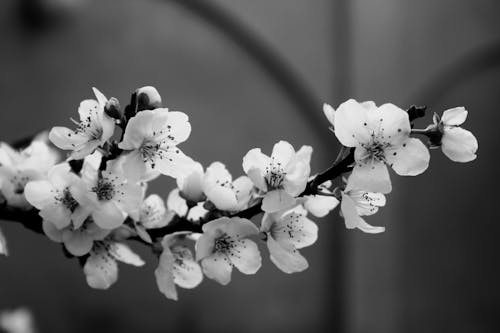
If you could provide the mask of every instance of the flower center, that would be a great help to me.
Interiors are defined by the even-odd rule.
[[[68,187],[66,187],[63,191],[62,195],[58,198],[56,199],[64,206],[73,213],[79,205],[72,195]]]
[[[286,173],[280,162],[275,163],[273,156],[271,162],[266,168],[266,182],[268,186],[272,189],[276,189],[280,188],[284,179],[286,175]]]
[[[228,234],[223,234],[222,236],[215,240],[214,248],[216,253],[217,252],[226,254],[229,252],[235,247],[236,243],[236,241],[232,238],[227,235]]]
[[[113,199],[116,193],[114,184],[106,179],[104,178],[100,178],[102,179],[99,179],[96,186],[92,188],[92,191],[96,193],[99,201],[107,201]]]

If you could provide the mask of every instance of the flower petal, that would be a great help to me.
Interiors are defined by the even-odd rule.
[[[268,236],[267,243],[268,248],[270,253],[270,259],[278,268],[284,272],[289,274],[303,271],[308,268],[308,262],[293,246],[285,244],[281,244],[277,242],[270,236]]]
[[[109,247],[108,250],[109,254],[115,258],[115,259],[124,263],[138,267],[142,266],[146,263],[125,244],[114,242],[110,243],[107,243]]]
[[[220,224],[220,230],[222,230],[228,235],[237,239],[239,239],[258,234],[260,230],[249,220],[244,218],[234,217],[230,218],[224,217],[217,220],[223,220],[225,224]],[[206,225],[215,221],[212,221],[204,225]]]
[[[262,191],[266,192],[268,190],[266,180],[264,177],[264,172],[260,169],[255,168],[251,168],[247,173],[248,176],[256,187]]]
[[[123,173],[129,180],[134,181],[138,181],[142,179],[148,170],[147,166],[144,161],[141,153],[137,150],[134,150],[123,156],[122,163]]]
[[[93,87],[92,89],[100,106],[104,107],[107,101],[107,99],[104,94],[100,92],[97,88]]]
[[[46,236],[53,241],[58,243],[62,243],[63,241],[62,235],[63,231],[56,228],[56,226],[51,222],[44,220],[43,220],[42,224],[42,228]]]
[[[118,206],[112,201],[108,201],[101,204],[93,211],[92,216],[96,224],[100,227],[106,229],[113,229],[121,225],[125,221],[126,216]]]
[[[394,144],[398,144],[407,139],[411,131],[408,113],[400,108],[390,103],[386,103],[375,109],[368,112],[369,125],[367,126],[372,130],[380,135],[382,140]]]
[[[392,166],[393,169],[397,174],[405,176],[414,176],[423,173],[427,168],[429,164],[430,156],[428,149],[419,139],[413,138],[408,138],[398,146],[386,150],[386,160],[388,164]],[[374,193],[378,191],[370,191]]]
[[[331,105],[324,103],[323,106],[323,111],[326,117],[333,127],[335,126],[335,110]]]
[[[67,250],[72,254],[76,256],[82,256],[90,252],[93,246],[93,240],[85,231],[79,230],[72,231],[72,230],[67,229],[62,231],[62,239]]]
[[[261,265],[261,258],[259,250],[256,244],[252,241],[248,239],[241,239],[236,242],[234,247],[230,249],[228,256],[230,260],[239,271],[244,274],[254,274],[260,269]]]
[[[191,126],[189,122],[189,117],[185,113],[176,111],[169,111],[168,114],[167,120],[163,127],[165,129],[166,127],[166,134],[168,138],[172,143],[176,145],[185,141],[189,138],[191,131]],[[156,110],[152,112],[157,112]]]
[[[292,145],[287,142],[282,140],[275,144],[272,151],[271,160],[274,165],[281,165],[284,169],[288,165],[291,160],[295,157],[295,151]]]
[[[177,215],[181,216],[181,217],[186,215],[188,211],[188,207],[186,201],[181,197],[179,193],[179,189],[174,189],[168,195],[166,204],[168,209],[175,212]]]
[[[376,193],[357,190],[352,190],[348,192],[349,197],[354,200],[358,214],[361,216],[367,216],[375,214],[378,210],[378,208],[384,206],[386,203],[386,199],[384,195],[380,193]]]
[[[316,224],[300,212],[292,209],[291,211],[275,215],[275,221],[270,230],[270,234],[278,243],[292,246],[298,249],[312,245],[316,242],[318,235],[318,228]]]
[[[305,190],[310,173],[310,167],[309,162],[302,161],[298,161],[290,167],[285,170],[286,174],[282,185],[286,192],[293,197],[297,196]]]
[[[205,190],[206,198],[211,201],[219,210],[228,211],[234,211],[237,206],[237,201],[235,192],[231,189],[226,187],[219,186],[215,185],[217,186],[210,187]]]
[[[387,193],[391,191],[392,187],[388,171],[386,166],[383,162],[376,160],[371,161],[366,160],[361,163],[356,163],[356,164],[347,182],[346,191],[353,189],[362,189],[370,192]],[[361,147],[356,149],[361,149]]]
[[[32,181],[26,184],[24,191],[26,198],[31,205],[40,210],[49,205],[56,203],[56,191],[50,182],[45,180],[41,180],[37,181]]]
[[[244,172],[248,174],[250,169],[258,169],[264,171],[268,167],[271,162],[271,158],[262,153],[260,148],[254,148],[247,152],[247,154],[243,157],[243,161],[242,165]]]
[[[210,256],[214,251],[215,238],[213,233],[205,232],[198,238],[195,245],[196,259],[198,261]],[[210,223],[210,222],[204,225],[204,226]]]
[[[237,204],[236,194],[232,188],[232,177],[231,175],[223,164],[219,162],[213,162],[207,169],[203,181],[203,189],[207,197],[218,209],[231,211],[235,209]]]
[[[79,149],[89,141],[89,138],[85,135],[76,133],[72,130],[68,128],[64,127],[53,127],[49,134],[49,138],[52,143],[59,148],[65,150],[72,150]]]
[[[140,220],[143,225],[148,229],[153,228],[160,228],[168,224],[169,221],[166,218],[166,209],[165,204],[163,200],[159,195],[155,194],[150,194],[144,201],[141,207]]]
[[[174,278],[174,282],[179,286],[186,289],[190,289],[194,288],[202,282],[203,278],[203,274],[200,266],[194,259],[192,254],[188,247],[183,245],[176,245],[171,248],[171,250],[175,260],[173,270]]]
[[[71,211],[61,204],[59,203],[54,203],[47,205],[42,209],[40,210],[39,215],[45,220],[52,222],[58,229],[62,229],[70,225],[71,221]]]
[[[208,278],[213,279],[223,285],[227,285],[231,280],[232,266],[228,258],[225,254],[215,253],[201,260],[201,264],[203,271]]]
[[[345,221],[346,229],[352,229],[357,228],[361,230],[366,233],[380,233],[385,231],[385,227],[372,226],[365,222],[358,214],[354,200],[344,193],[342,193],[341,210]]]
[[[262,202],[262,209],[266,212],[270,213],[279,211],[287,208],[292,206],[296,203],[296,199],[291,196],[284,190],[278,189],[280,190],[273,190],[265,194],[264,198]]]
[[[157,158],[154,165],[152,165],[152,169],[157,171],[164,175],[169,176],[174,178],[185,177],[190,171],[190,165],[192,165],[193,160],[176,147],[174,146],[170,146],[168,147],[162,148],[163,153],[160,158]]]
[[[307,196],[304,203],[304,208],[309,212],[316,217],[320,218],[325,216],[332,210],[336,208],[340,201],[336,198],[331,196],[313,195],[315,196]]]
[[[251,198],[252,192],[253,194],[254,185],[250,178],[246,176],[239,176],[233,183],[234,191],[238,203],[236,209],[237,210],[241,210],[245,208]]]
[[[204,200],[203,189],[203,183],[204,173],[202,165],[199,163],[194,161],[189,167],[190,170],[185,177],[181,177],[177,178],[177,185],[181,192],[183,197],[193,202],[198,202]]]
[[[449,109],[443,112],[443,114],[441,120],[445,126],[458,126],[464,123],[466,119],[468,114],[467,110],[463,107],[454,107],[456,108]]]
[[[469,131],[458,127],[452,128],[445,128],[445,132],[442,138],[442,150],[445,155],[453,161],[458,162],[469,162],[473,160],[477,157],[476,154],[478,148],[478,144],[477,140],[473,134]]]
[[[335,113],[335,134],[337,138],[344,146],[351,147],[355,147],[362,143],[368,142],[370,139],[370,133],[368,132],[367,123],[368,122],[367,115],[368,110],[355,100],[351,99],[340,105]]]
[[[173,269],[175,260],[173,255],[169,248],[165,248],[159,258],[159,262],[158,266],[155,270],[155,276],[157,285],[159,289],[166,297],[170,299],[177,300],[178,298],[177,292],[174,281]]]
[[[87,259],[83,269],[86,276],[86,279],[89,286],[96,289],[107,289],[117,281],[118,275],[118,266],[116,261],[103,249],[99,249],[98,251],[91,251],[91,255]]]

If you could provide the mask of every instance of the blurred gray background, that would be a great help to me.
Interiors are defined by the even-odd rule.
[[[255,277],[234,273],[232,283],[224,288],[207,279],[195,290],[181,291],[179,302],[168,301],[157,291],[153,273],[157,261],[145,248],[134,247],[148,262],[143,270],[121,265],[119,282],[106,292],[89,289],[77,261],[64,258],[59,246],[18,226],[0,221],[9,241],[11,257],[0,257],[0,309],[27,305],[33,312],[41,332],[386,332],[500,332],[498,240],[500,233],[498,155],[500,108],[500,2],[493,0],[464,1],[360,0],[219,0],[207,1],[177,0],[4,0],[0,2],[0,139],[9,142],[55,125],[67,125],[81,100],[92,97],[92,85],[126,105],[131,91],[143,85],[156,85],[168,107],[189,113],[194,132],[181,149],[206,165],[215,160],[223,160],[235,176],[241,174],[241,157],[254,146],[269,152],[275,142],[283,138],[296,145],[314,145],[313,172],[320,172],[334,159],[338,146],[321,111],[323,101],[336,106],[349,97],[381,103],[392,102],[404,108],[412,104],[427,105],[431,112],[462,105],[470,111],[466,125],[479,139],[479,158],[473,163],[456,165],[434,150],[429,170],[418,178],[393,178],[394,188],[386,207],[369,222],[387,226],[386,234],[370,235],[346,230],[336,213],[318,221],[321,236],[314,246],[303,251],[312,266],[304,274],[284,275],[265,258],[263,267]],[[165,196],[175,183],[163,178],[152,188]]]

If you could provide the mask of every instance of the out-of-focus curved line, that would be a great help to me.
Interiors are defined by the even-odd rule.
[[[238,20],[234,16],[218,6],[211,1],[189,0],[168,0],[186,9],[222,32],[222,35],[231,40],[247,54],[280,86],[291,101],[295,104],[305,120],[311,124],[315,129],[328,127],[321,111],[322,103],[314,94],[303,82],[287,62],[269,45]],[[318,133],[325,144],[331,142],[331,133],[326,130]]]
[[[435,104],[449,91],[465,80],[473,76],[496,67],[500,67],[500,41],[479,49],[473,50],[450,65],[432,79],[419,91],[412,95],[411,101],[417,103],[431,106]]]

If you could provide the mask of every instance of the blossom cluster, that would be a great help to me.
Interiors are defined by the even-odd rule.
[[[191,289],[200,284],[205,276],[226,286],[231,280],[233,267],[244,274],[255,274],[262,266],[261,251],[266,251],[274,265],[285,273],[301,272],[308,268],[308,260],[298,251],[315,243],[318,237],[318,226],[310,217],[325,217],[338,206],[347,228],[374,234],[384,232],[385,227],[369,225],[364,218],[374,214],[386,204],[386,196],[392,189],[389,169],[402,176],[414,176],[423,173],[428,167],[430,156],[428,148],[440,147],[446,156],[456,162],[468,162],[476,158],[477,141],[471,133],[461,127],[468,113],[463,107],[446,110],[441,117],[436,114],[432,123],[425,129],[414,129],[410,113],[392,104],[360,103],[351,99],[341,104],[336,110],[326,103],[323,109],[332,131],[342,146],[336,161],[328,171],[312,176],[310,164],[313,148],[305,145],[296,150],[288,141],[278,141],[269,155],[254,147],[242,156],[242,174],[234,178],[224,164],[217,160],[205,167],[184,153],[181,147],[191,134],[190,118],[184,113],[163,107],[161,97],[154,87],[143,87],[133,92],[130,104],[123,109],[116,98],[107,98],[94,87],[95,99],[83,100],[78,109],[79,121],[72,120],[77,128],[55,127],[46,134],[34,138],[30,145],[18,151],[5,143],[0,144],[0,186],[3,210],[32,211],[39,215],[39,220],[22,222],[38,224],[49,239],[62,245],[70,256],[79,257],[89,287],[106,290],[118,280],[118,262],[139,266],[146,264],[127,244],[127,240],[134,240],[150,246],[159,259],[155,274],[159,290],[169,299],[178,299],[177,287]],[[175,179],[176,186],[166,195],[149,193],[147,184],[161,175]],[[0,253],[7,255],[6,240],[0,230]],[[425,143],[411,135],[423,135],[429,139]],[[250,219],[261,213],[260,220]],[[60,150],[67,151],[65,159]]]

